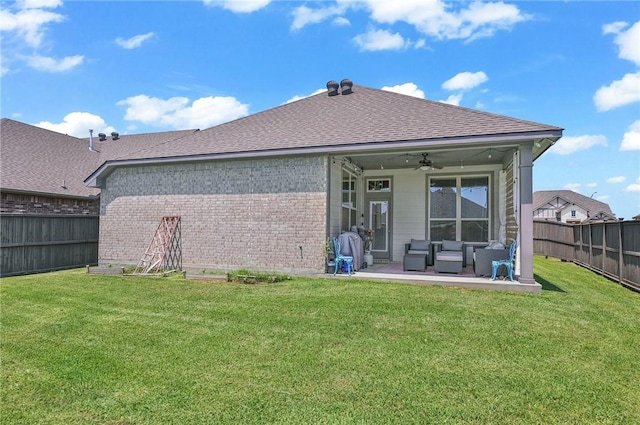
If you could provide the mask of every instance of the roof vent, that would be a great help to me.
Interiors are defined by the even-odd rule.
[[[353,84],[351,80],[347,79],[343,79],[340,84],[342,90],[341,91],[343,95],[351,94],[353,92],[352,90]]]
[[[332,80],[328,82],[327,83],[326,87],[327,85],[328,95],[330,96],[334,96],[338,94],[338,92],[339,84],[335,81]]]
[[[115,132],[111,132],[112,140],[118,140],[119,138],[119,133]]]
[[[94,151],[93,131],[93,129],[89,129],[89,144],[90,142],[89,149],[90,151]]]
[[[100,133],[98,134],[99,138],[99,141],[105,141],[106,139],[106,134],[104,133]]]

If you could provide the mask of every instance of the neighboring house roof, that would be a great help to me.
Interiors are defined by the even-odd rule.
[[[116,159],[152,145],[168,141],[174,141],[191,133],[195,130],[188,130],[128,136],[124,135],[115,141],[110,138],[103,142],[99,142],[97,135],[94,139],[94,153],[89,150],[89,139],[82,139],[62,134],[9,119],[3,117],[0,121],[0,187],[2,191],[74,197],[91,197],[99,194],[99,189],[89,187],[84,184],[84,179],[94,170],[106,161]]]
[[[590,218],[602,216],[614,219],[615,215],[611,210],[608,204],[602,202],[570,190],[551,190],[547,191],[536,191],[533,195],[533,207],[534,211],[545,207],[554,200],[558,198],[570,204],[573,204],[579,206],[587,212]]]

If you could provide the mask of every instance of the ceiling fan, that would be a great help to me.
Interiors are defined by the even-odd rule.
[[[435,164],[429,159],[428,158],[429,153],[422,153],[422,159],[420,159],[419,164],[414,170],[420,169],[424,171],[426,171],[430,169],[441,169],[444,167]]]

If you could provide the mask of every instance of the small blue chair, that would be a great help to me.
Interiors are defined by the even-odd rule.
[[[341,247],[338,238],[334,238],[333,242],[334,246],[335,260],[335,267],[334,274],[335,276],[339,268],[342,264],[346,264],[349,277],[354,269],[354,258],[351,256],[346,256],[341,254]]]
[[[511,281],[514,281],[513,273],[514,271],[514,262],[517,242],[513,241],[510,247],[509,252],[509,259],[500,260],[496,260],[492,261],[492,273],[491,280],[496,280],[497,272],[501,266],[505,266],[507,270],[507,273]]]

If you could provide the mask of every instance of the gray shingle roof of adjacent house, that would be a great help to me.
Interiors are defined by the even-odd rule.
[[[559,198],[581,207],[588,212],[590,217],[596,216],[599,214],[603,214],[612,218],[615,217],[608,204],[602,202],[578,193],[570,190],[550,190],[546,191],[536,191],[533,195],[533,206],[534,210],[541,208],[554,199]]]
[[[178,157],[197,155],[330,147],[366,144],[373,145],[393,141],[410,141],[459,138],[509,134],[522,134],[540,132],[561,132],[562,128],[455,106],[362,86],[354,86],[352,94],[330,96],[325,92],[201,131],[187,138],[180,143],[165,143],[129,156],[130,159]]]
[[[99,194],[99,189],[88,187],[84,184],[84,179],[105,161],[119,158],[141,149],[169,140],[175,140],[193,133],[193,130],[188,130],[127,136],[122,136],[115,141],[110,138],[100,143],[96,134],[94,138],[94,152],[89,151],[89,139],[81,139],[12,120],[4,117],[0,122],[0,188],[4,191],[8,191],[76,197],[87,197]]]

